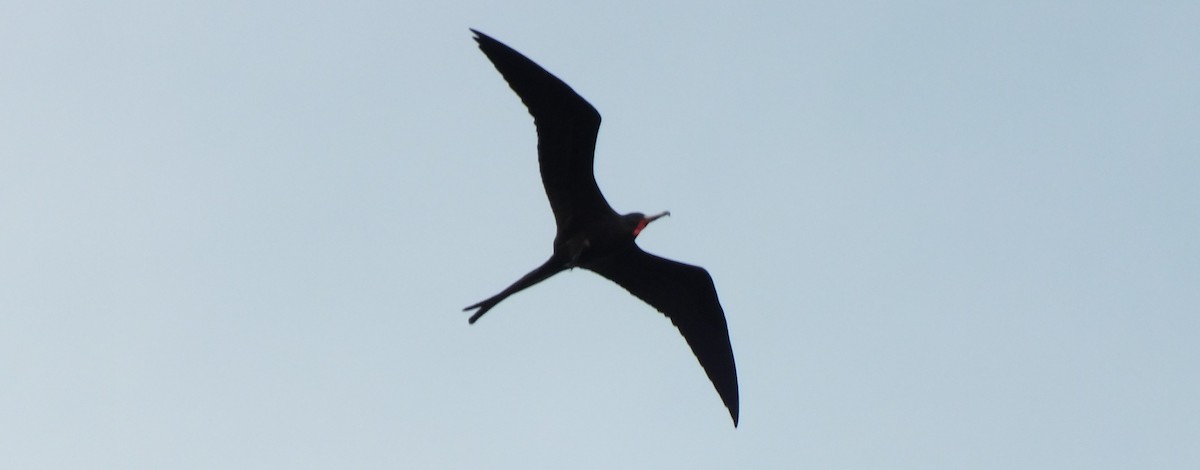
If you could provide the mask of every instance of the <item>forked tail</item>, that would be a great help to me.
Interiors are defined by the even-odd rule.
[[[566,261],[556,256],[552,256],[549,260],[525,275],[517,281],[499,293],[487,299],[467,307],[463,311],[478,309],[469,319],[469,323],[473,324],[488,311],[506,298],[524,289],[534,285],[566,269]]]

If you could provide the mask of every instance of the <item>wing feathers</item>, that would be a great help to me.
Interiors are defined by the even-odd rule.
[[[595,108],[562,81],[517,51],[482,33],[473,30],[480,48],[520,98],[534,118],[538,136],[539,164],[543,182],[560,233],[576,231],[575,222],[617,216],[605,200],[596,183],[593,172],[594,151],[601,119]]]
[[[736,427],[738,419],[739,403],[736,367],[728,333],[727,324],[711,276],[702,268],[662,258],[645,252],[632,243],[629,248],[584,266],[618,284],[668,317],[679,330],[704,369],[729,411]]]

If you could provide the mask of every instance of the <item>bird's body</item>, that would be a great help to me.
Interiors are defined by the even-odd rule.
[[[735,365],[725,319],[711,276],[702,268],[665,259],[642,251],[635,243],[635,237],[651,222],[670,213],[666,212],[648,217],[640,213],[620,215],[609,206],[599,189],[593,175],[593,158],[601,116],[590,104],[563,82],[518,52],[482,33],[472,30],[481,49],[525,104],[534,118],[538,136],[538,155],[543,184],[556,219],[557,231],[551,256],[547,261],[496,295],[463,309],[467,311],[478,309],[468,320],[473,323],[507,297],[566,269],[581,267],[606,277],[665,314],[679,329],[727,406],[736,426],[738,419],[738,390]]]

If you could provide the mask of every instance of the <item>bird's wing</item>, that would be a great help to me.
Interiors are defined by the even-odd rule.
[[[594,151],[601,119],[597,110],[562,81],[523,55],[502,43],[478,31],[472,30],[481,49],[524,103],[534,118],[538,136],[538,156],[543,183],[555,217],[559,234],[572,229],[577,222],[616,217],[615,213],[601,194],[593,174]]]
[[[644,252],[633,243],[627,248],[583,266],[618,284],[667,316],[679,330],[704,369],[730,413],[736,426],[738,420],[739,404],[736,368],[725,317],[711,276],[703,268],[666,259]]]

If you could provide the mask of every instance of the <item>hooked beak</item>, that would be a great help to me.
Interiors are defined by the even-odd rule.
[[[665,211],[663,212],[652,216],[646,217],[640,221],[633,231],[633,236],[636,237],[639,235],[648,224],[662,217],[671,215],[669,211]]]
[[[664,211],[664,212],[651,216],[647,217],[646,220],[647,223],[652,222],[662,217],[671,215],[669,211]]]

